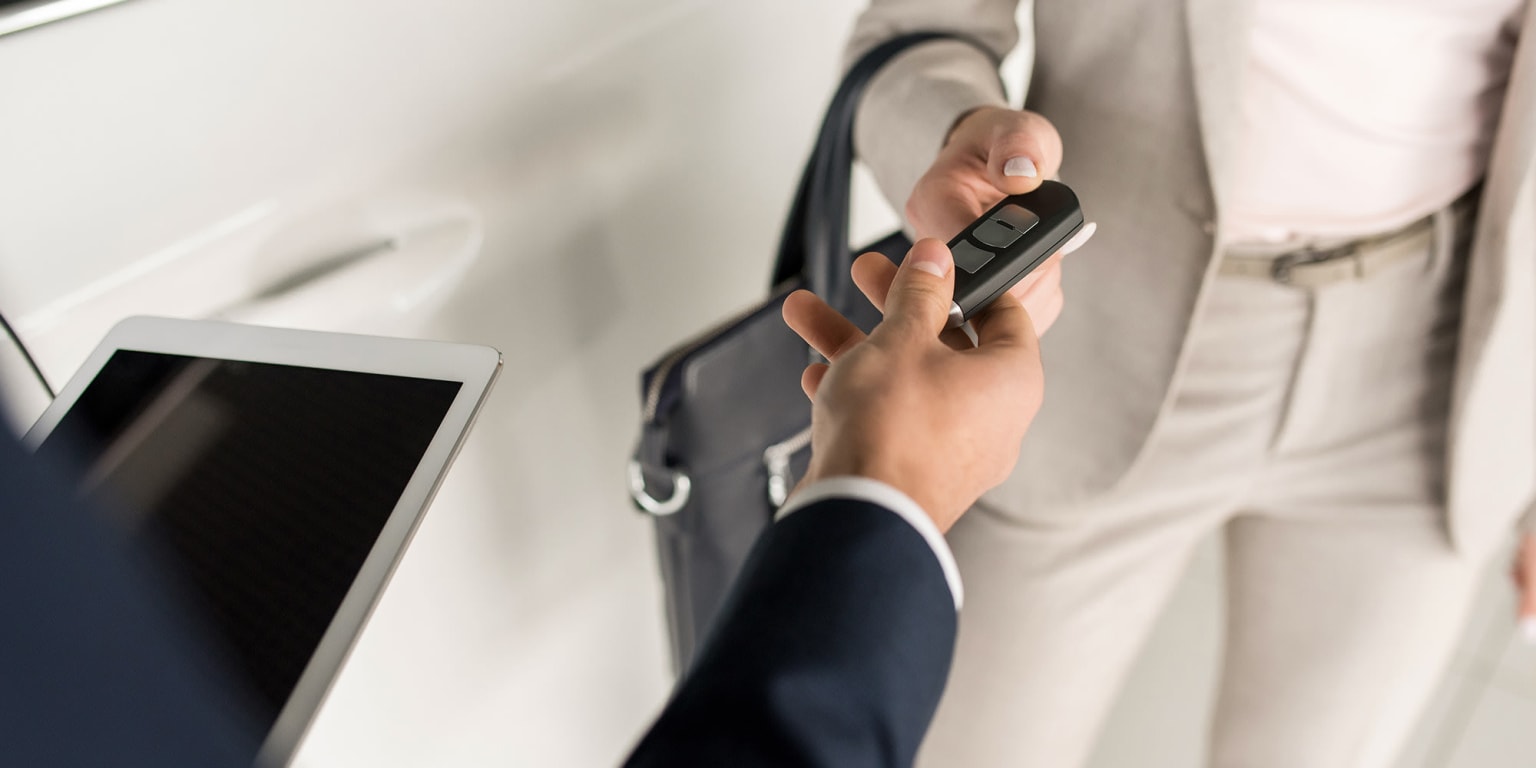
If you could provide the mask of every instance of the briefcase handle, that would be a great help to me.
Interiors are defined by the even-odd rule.
[[[971,38],[954,32],[926,31],[903,34],[875,46],[850,67],[829,104],[813,150],[803,172],[783,232],[770,287],[799,276],[805,285],[833,306],[846,313],[855,294],[850,272],[851,256],[848,241],[852,165],[854,160],[853,125],[865,88],[883,66],[898,55],[914,46],[939,40],[958,40],[975,46],[996,62],[995,53]]]

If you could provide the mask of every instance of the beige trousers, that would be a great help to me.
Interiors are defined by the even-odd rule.
[[[1219,277],[1192,334],[1187,368],[1141,459],[1109,493],[1071,508],[1015,510],[980,504],[950,534],[967,590],[953,676],[919,763],[927,768],[1006,766],[1069,768],[1082,764],[1120,683],[1200,539],[1216,531],[1225,538],[1228,598],[1224,661],[1210,746],[1210,763],[1223,768],[1370,768],[1391,765],[1456,644],[1483,558],[1454,553],[1444,532],[1444,442],[1467,239],[1444,212],[1423,255],[1366,278],[1305,290],[1255,278]]]

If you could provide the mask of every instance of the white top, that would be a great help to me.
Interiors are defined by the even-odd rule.
[[[928,544],[938,560],[951,592],[957,612],[963,604],[963,590],[957,565],[942,533],[918,504],[904,493],[882,482],[862,477],[844,476],[818,481],[794,494],[776,515],[775,520],[781,520],[788,515],[815,502],[833,498],[846,498],[867,501],[890,510],[912,525]]]
[[[1242,106],[1243,130],[1238,142],[1233,191],[1223,213],[1229,242],[1279,242],[1310,236],[1361,236],[1388,231],[1425,216],[1455,200],[1483,175],[1506,86],[1524,0],[1256,0]]]

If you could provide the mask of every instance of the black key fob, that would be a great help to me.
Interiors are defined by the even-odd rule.
[[[1007,197],[949,242],[956,268],[954,293],[949,322],[950,327],[960,326],[1021,280],[1082,229],[1084,218],[1076,194],[1064,183],[1046,180],[1038,189],[1026,194]]]

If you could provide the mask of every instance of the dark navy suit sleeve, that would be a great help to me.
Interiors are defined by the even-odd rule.
[[[250,724],[197,634],[168,597],[166,585],[131,540],[94,510],[76,499],[71,481],[26,454],[10,435],[0,428],[0,714],[0,764],[22,766],[68,766],[250,768],[262,733]]]
[[[937,558],[921,534],[894,512],[865,501],[834,499],[811,504],[769,527],[757,542],[702,651],[661,716],[626,763],[631,768],[670,766],[837,766],[841,768],[909,766],[933,716],[947,678],[956,632],[955,602]]]

